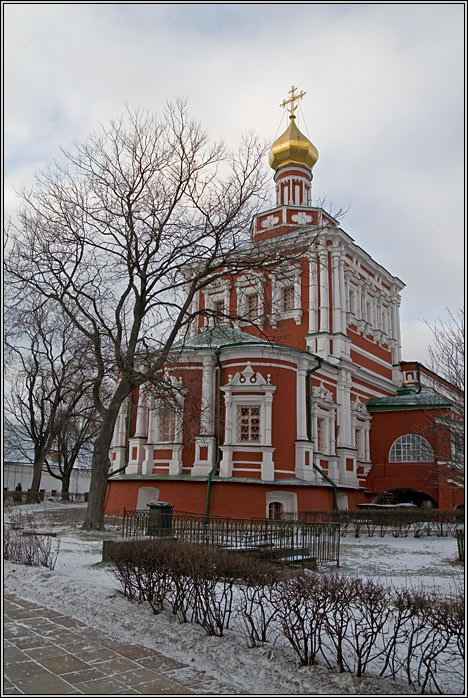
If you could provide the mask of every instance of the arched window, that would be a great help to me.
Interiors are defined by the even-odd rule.
[[[270,519],[279,519],[283,518],[284,514],[288,515],[297,513],[297,497],[296,493],[281,491],[276,489],[266,493],[266,517]]]
[[[427,440],[417,434],[406,434],[395,440],[390,450],[389,457],[389,462],[399,463],[400,462],[432,462],[434,458],[433,450]]]

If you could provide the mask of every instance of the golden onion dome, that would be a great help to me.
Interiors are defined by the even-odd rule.
[[[276,171],[282,166],[291,163],[296,163],[304,165],[310,169],[313,168],[318,158],[318,151],[308,138],[300,132],[295,123],[295,118],[293,114],[290,118],[290,124],[286,131],[273,143],[269,158],[269,165]]]

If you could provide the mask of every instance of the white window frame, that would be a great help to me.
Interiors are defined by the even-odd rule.
[[[262,412],[261,405],[253,404],[237,404],[236,424],[237,428],[236,437],[238,443],[247,444],[257,444],[261,443],[262,437]],[[258,418],[259,422],[258,431],[258,439],[249,438],[245,439],[241,439],[241,432],[242,428],[240,423],[242,419],[242,415],[240,415],[240,411],[244,409],[248,409],[250,414],[246,415],[248,428],[249,437],[252,436],[253,425],[252,420],[256,417],[250,412],[254,409],[258,409]]]
[[[325,456],[334,456],[336,452],[336,439],[335,430],[337,415],[337,406],[332,397],[331,392],[322,386],[312,386],[311,405],[312,431],[312,436],[314,443],[314,451]],[[320,452],[318,440],[318,420],[323,419],[324,439],[324,450]]]
[[[222,302],[224,307],[224,313],[229,316],[230,312],[230,285],[228,280],[220,282],[219,281],[212,285],[204,291],[205,309],[214,312],[216,303]],[[218,317],[209,315],[205,317],[205,324],[208,328],[229,323],[229,317]]]
[[[242,393],[236,394],[230,394],[229,400],[231,404],[231,421],[230,425],[226,425],[226,437],[230,440],[225,442],[225,445],[231,444],[238,446],[256,446],[271,445],[271,439],[268,444],[266,425],[266,396],[258,395],[247,395]],[[241,406],[259,407],[260,411],[260,431],[259,440],[255,442],[245,442],[238,439],[239,428],[238,419],[238,411]]]
[[[224,394],[225,406],[225,435],[224,446],[254,447],[271,446],[272,416],[272,402],[276,386],[271,385],[259,372],[255,372],[248,361],[245,369],[234,376],[227,385],[221,386],[221,390]],[[258,406],[260,410],[260,440],[255,442],[238,441],[238,410],[239,406]],[[254,392],[256,394],[248,394]]]
[[[269,505],[275,503],[283,504],[283,510],[285,514],[292,514],[297,513],[298,509],[297,502],[297,493],[278,490],[276,490],[266,492],[266,518],[269,518]]]
[[[178,444],[182,442],[183,422],[183,401],[181,405],[178,400],[173,406],[168,406],[167,401],[156,398],[154,402],[153,415],[153,430],[154,440],[152,443],[156,445],[165,444]],[[161,440],[160,419],[160,409],[172,409],[174,414],[174,431],[172,440]]]
[[[370,426],[372,417],[367,411],[364,403],[357,396],[351,404],[352,414],[352,423],[354,446],[356,449],[356,460],[361,463],[370,463]],[[358,443],[355,437],[359,434]]]
[[[157,413],[158,443],[174,443],[177,423],[177,409],[172,405],[165,404],[160,401],[157,408],[158,414]],[[163,438],[164,434],[162,433],[163,427],[167,428],[168,433],[171,438]],[[170,419],[170,423],[164,424],[162,417]]]
[[[173,395],[169,398],[162,398],[154,396],[151,401],[152,403],[150,411],[148,429],[148,443],[156,446],[172,444],[181,444],[183,439],[183,425],[184,405],[186,389],[182,388],[182,380],[170,375],[169,379],[174,389]],[[174,410],[175,419],[174,426],[174,437],[172,441],[161,441],[160,436],[159,411],[165,408]]]
[[[272,298],[272,312],[270,316],[270,323],[274,329],[279,321],[287,319],[294,319],[296,324],[300,324],[303,313],[301,306],[301,267],[296,265],[284,271],[271,272]],[[283,298],[282,294],[284,287],[294,286],[294,306],[291,310],[283,311],[282,306]]]
[[[264,289],[265,281],[264,276],[258,273],[251,272],[251,273],[238,279],[235,284],[237,300],[237,312],[239,319],[237,322],[239,326],[244,326],[253,323],[263,326],[265,295]],[[254,317],[248,317],[248,297],[254,295],[255,293],[258,297],[257,315]]]

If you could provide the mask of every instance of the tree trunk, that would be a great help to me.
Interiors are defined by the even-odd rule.
[[[71,472],[65,465],[62,478],[61,499],[63,501],[69,501],[69,490],[70,476]]]
[[[41,445],[37,443],[34,447],[34,456],[33,477],[31,487],[28,493],[28,497],[29,501],[33,501],[40,502],[39,491],[42,474],[42,470],[53,441],[54,435],[50,433],[46,442]]]
[[[103,421],[101,432],[96,440],[94,445],[89,493],[88,505],[83,526],[84,530],[104,530],[104,512],[107,484],[107,476],[110,468],[109,451],[112,440],[115,417],[113,419],[108,415]]]
[[[30,488],[28,492],[28,501],[33,502],[39,502],[39,491],[41,480],[42,474],[42,470],[45,460],[46,455],[43,450],[39,455],[35,454],[35,460],[33,468],[33,474],[32,483]]]

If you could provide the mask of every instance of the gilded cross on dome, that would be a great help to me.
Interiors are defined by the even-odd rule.
[[[303,90],[298,94],[295,93],[298,88],[293,85],[287,94],[291,95],[290,99],[284,100],[279,106],[285,108],[289,103],[291,106],[289,110],[290,118],[293,119],[295,118],[294,112],[295,112],[298,106],[294,103],[302,98],[306,94]]]

